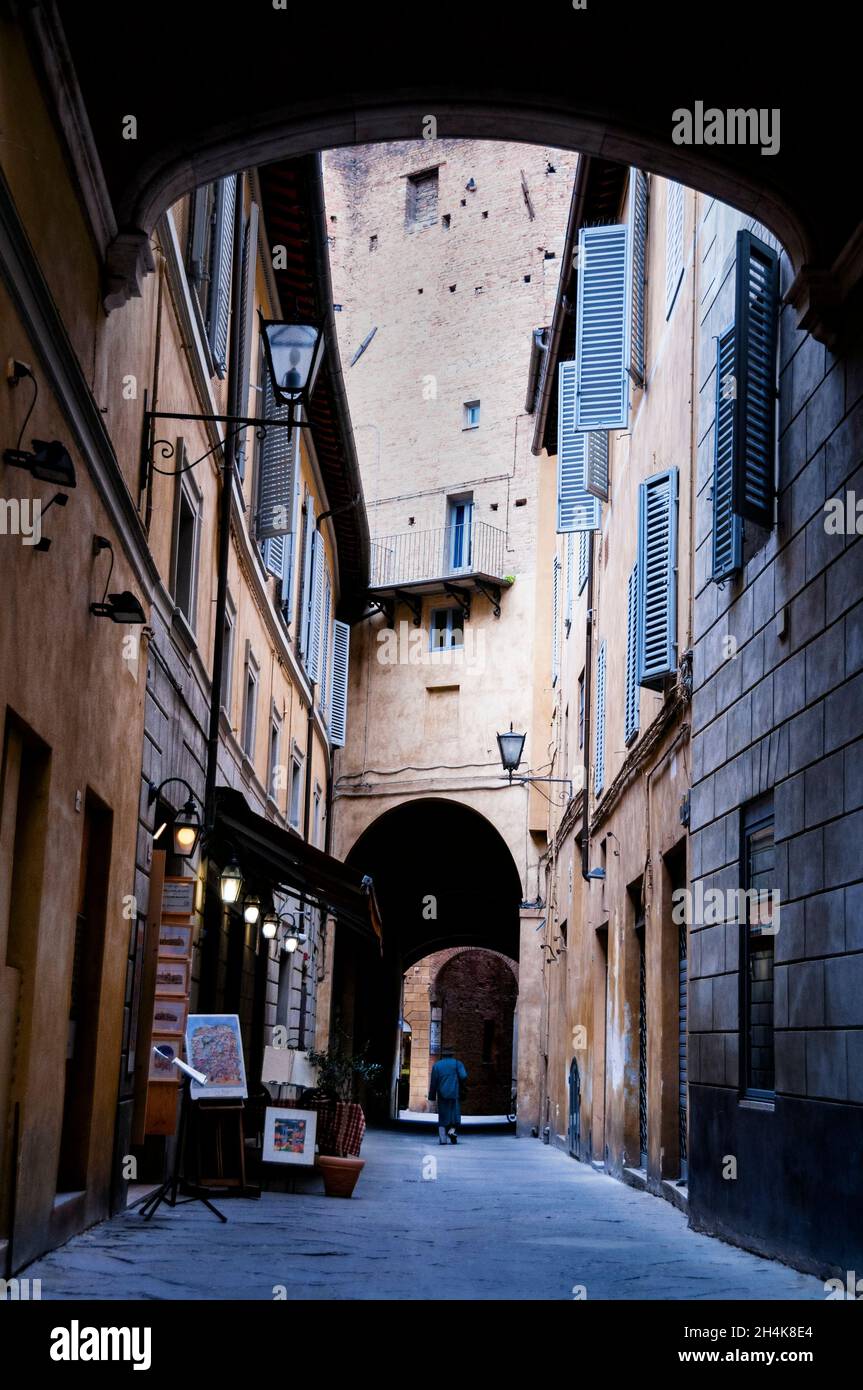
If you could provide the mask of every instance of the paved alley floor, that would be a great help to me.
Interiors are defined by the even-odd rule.
[[[633,1189],[533,1139],[470,1131],[456,1147],[441,1148],[423,1133],[369,1131],[363,1146],[366,1165],[351,1201],[325,1198],[317,1175],[304,1174],[294,1194],[265,1192],[260,1200],[223,1200],[228,1225],[222,1225],[198,1203],[160,1212],[147,1223],[134,1208],[90,1230],[29,1267],[25,1274],[42,1280],[42,1299],[271,1299],[280,1284],[289,1299],[491,1300],[572,1299],[578,1286],[588,1299],[825,1299],[823,1282],[688,1230],[684,1216],[664,1200]]]

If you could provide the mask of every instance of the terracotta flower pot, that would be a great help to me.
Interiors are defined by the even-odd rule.
[[[323,1176],[325,1195],[333,1197],[350,1198],[366,1161],[356,1157],[342,1157],[319,1155],[316,1162]]]

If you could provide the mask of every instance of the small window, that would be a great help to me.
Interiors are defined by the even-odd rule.
[[[250,649],[248,647],[245,666],[245,681],[242,738],[242,747],[249,760],[254,758],[256,725],[258,680],[258,666]]]
[[[744,1036],[742,1040],[743,1090],[746,1095],[771,1097],[775,1089],[774,1048],[774,950],[776,926],[772,920],[772,906],[775,889],[775,864],[773,802],[770,796],[751,804],[743,813],[742,878],[747,895],[744,899],[741,932],[743,1017]]]
[[[282,721],[275,708],[272,714],[270,732],[268,794],[274,801],[278,801],[278,796],[280,776],[280,760]]]
[[[469,429],[478,428],[480,421],[480,400],[464,403],[464,428]]]
[[[319,847],[321,818],[321,811],[322,791],[320,785],[316,783],[313,796],[313,844]]]
[[[583,670],[578,679],[578,747],[583,749],[584,743],[585,713],[585,672]]]
[[[197,503],[186,486],[180,483],[178,489],[178,497],[176,519],[174,576],[173,595],[176,605],[194,632],[195,626],[195,615],[197,584],[199,521]]]
[[[407,177],[406,224],[408,228],[419,228],[436,224],[438,216],[438,168]]]
[[[230,716],[234,650],[235,613],[229,596],[226,608],[223,627],[223,653],[220,694],[221,704],[224,709]]]
[[[463,616],[460,609],[450,608],[432,610],[431,619],[431,650],[447,650],[464,647]]]
[[[291,770],[290,803],[290,809],[289,818],[291,826],[298,829],[300,822],[300,813],[303,763],[301,757],[295,753],[292,759]]]

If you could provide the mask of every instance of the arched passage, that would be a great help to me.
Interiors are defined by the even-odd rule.
[[[497,829],[483,815],[456,801],[427,798],[408,802],[381,815],[361,835],[347,855],[348,862],[373,879],[383,924],[383,950],[345,932],[338,934],[334,962],[333,993],[333,1032],[355,1048],[368,1043],[375,1060],[382,1063],[393,1080],[387,1110],[394,1113],[403,972],[425,957],[451,947],[485,947],[513,960],[518,960],[522,883],[510,850]]]

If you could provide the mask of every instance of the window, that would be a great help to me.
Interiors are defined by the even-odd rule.
[[[666,320],[670,317],[684,273],[684,187],[677,183],[668,183],[667,188],[666,221]]]
[[[324,541],[322,535],[316,528],[312,535],[312,556],[309,597],[307,653],[307,669],[310,681],[314,684],[318,684],[320,680],[321,654],[321,634],[323,603],[323,583],[325,570]]]
[[[200,306],[215,369],[220,377],[225,377],[227,368],[228,331],[230,310],[236,191],[237,175],[230,175],[214,184],[197,189],[192,198],[187,263],[190,280]]]
[[[464,403],[464,429],[473,429],[478,427],[480,422],[480,400]]]
[[[430,647],[432,651],[460,648],[464,646],[463,619],[462,610],[451,607],[443,609],[433,609],[431,615]]]
[[[449,567],[452,572],[470,570],[472,554],[473,524],[473,501],[471,497],[448,499]]]
[[[247,641],[245,669],[244,700],[242,734],[242,746],[246,755],[251,761],[254,757],[256,726],[258,681],[259,667]]]
[[[331,633],[332,603],[332,592],[329,572],[325,572],[323,606],[320,640],[320,670],[319,707],[325,720],[327,715],[329,688],[330,637]]]
[[[742,879],[747,895],[744,901],[744,920],[741,924],[741,966],[743,1035],[741,1051],[742,1067],[742,1089],[748,1095],[772,1096],[775,1088],[774,1053],[774,959],[775,927],[766,904],[773,902],[774,878],[774,838],[773,801],[771,795],[753,803],[742,812]],[[760,900],[747,896],[754,889]]]
[[[175,522],[173,595],[175,603],[191,630],[195,632],[199,536],[199,513],[200,499],[193,490],[194,484],[185,477],[177,478]],[[182,446],[178,451],[182,464],[185,460],[185,450]]]
[[[558,636],[560,617],[560,576],[561,566],[559,558],[556,554],[553,561],[552,610],[552,687],[556,685],[559,674],[559,662],[560,658]]]
[[[574,591],[574,552],[573,537],[570,532],[565,539],[565,596],[564,627],[566,636],[568,637],[572,626]]]
[[[638,520],[636,650],[637,685],[662,691],[665,679],[676,670],[677,639],[676,634],[677,610],[676,581],[677,551],[677,469],[652,475],[639,485],[639,511]]]
[[[579,535],[578,578],[578,592],[581,593],[587,583],[591,540],[590,531],[582,530]]]
[[[316,783],[314,788],[313,799],[313,845],[320,847],[320,831],[322,791],[320,785]]]
[[[228,595],[223,627],[223,651],[220,696],[222,708],[230,715],[234,651],[235,621],[235,609],[229,594]]]
[[[627,746],[636,738],[639,728],[639,687],[637,681],[637,574],[638,568],[636,563],[631,570],[628,581],[627,602],[627,628],[626,651],[624,737]]]
[[[300,652],[305,657],[308,651],[310,603],[309,599],[312,579],[312,553],[315,528],[314,519],[314,498],[307,492],[304,501],[301,526],[301,536],[299,553],[301,566],[298,599],[298,633]]]
[[[268,794],[274,801],[278,801],[278,793],[281,779],[280,759],[282,724],[282,719],[274,705],[271,716],[268,779]]]
[[[436,168],[407,177],[406,225],[409,229],[420,228],[436,224],[438,216],[438,188],[439,182],[438,169]]]
[[[292,579],[292,567],[299,495],[299,430],[291,431],[277,426],[267,430],[258,447],[255,490],[256,503],[255,530],[265,569],[276,578],[279,607],[285,621],[289,622]],[[262,366],[262,386],[261,395],[263,419],[287,419],[287,407],[276,405],[268,373]]]
[[[606,677],[606,643],[603,639],[599,649],[597,663],[595,744],[594,755],[594,792],[598,798],[605,786],[605,699]]]
[[[578,678],[578,746],[581,750],[584,745],[585,717],[585,673],[583,669]]]
[[[292,757],[291,768],[290,799],[289,820],[292,827],[299,830],[302,782],[303,760],[300,754],[295,751]]]

